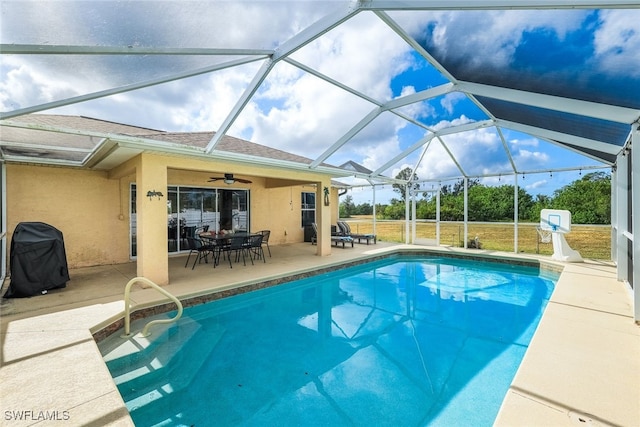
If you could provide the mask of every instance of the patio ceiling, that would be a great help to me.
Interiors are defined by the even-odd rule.
[[[611,165],[630,140],[632,126],[640,120],[640,57],[638,53],[640,6],[636,1],[497,0],[399,1],[372,1],[352,2],[213,2],[209,1],[53,2],[1,2],[1,53],[4,85],[0,158],[8,162],[50,163],[93,168],[110,167],[146,150],[260,163],[261,159],[221,150],[222,139],[231,135],[308,158],[309,162],[280,162],[281,167],[317,169],[330,173],[325,164],[338,165],[353,161],[373,171],[369,174],[350,171],[335,176],[353,175],[371,182],[388,182],[402,166],[411,166],[421,178],[479,177],[561,170],[565,166],[527,162],[519,144],[525,137],[542,141],[550,156],[580,155],[575,169]],[[93,129],[39,121],[33,113],[86,115],[113,121],[112,117],[132,117],[116,121],[144,128],[136,102],[145,105],[152,98],[174,118],[180,93],[193,85],[211,87],[209,98],[187,99],[188,106],[217,111],[198,130],[185,126],[164,131],[216,130],[206,145],[198,147],[170,144],[144,130],[117,126]],[[259,131],[260,124],[297,103],[299,113],[280,120],[288,126]],[[635,33],[618,20],[619,33],[601,30],[613,15],[635,23]],[[100,117],[96,113],[117,108],[122,116]],[[18,77],[30,71],[32,77],[26,86]],[[353,69],[339,64],[351,64],[355,55],[361,67]],[[449,162],[449,168],[434,168],[435,162]],[[500,28],[511,25],[512,30],[497,34]],[[345,120],[322,113],[331,110]],[[232,76],[246,77],[235,83]]]

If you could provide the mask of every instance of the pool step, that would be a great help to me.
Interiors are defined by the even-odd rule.
[[[123,366],[121,371],[111,373],[129,409],[133,410],[162,398],[167,395],[188,387],[208,357],[224,334],[224,328],[205,329],[199,326],[188,333],[189,339],[169,340],[166,344],[158,346],[150,353],[143,355],[136,355],[137,362],[127,368]],[[192,340],[199,343],[197,349],[189,350],[189,344]],[[188,334],[183,332],[181,338]]]
[[[103,351],[103,357],[114,379],[145,366],[156,369],[168,363],[178,350],[193,337],[201,326],[196,322],[182,322],[179,327],[168,325],[159,325],[148,338],[137,334],[127,339],[122,339],[115,344],[107,351]],[[148,366],[155,358],[154,366]]]

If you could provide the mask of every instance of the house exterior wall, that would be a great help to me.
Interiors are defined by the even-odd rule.
[[[7,228],[9,240],[14,229],[21,222],[43,222],[54,226],[63,233],[68,264],[72,267],[121,263],[129,261],[128,214],[128,193],[124,193],[120,199],[119,180],[109,180],[106,173],[65,168],[7,164],[6,168],[7,206]],[[125,212],[121,220],[120,212]]]
[[[135,168],[124,168],[117,174],[100,171],[90,171],[71,168],[13,164],[7,164],[7,214],[8,248],[12,232],[19,222],[42,221],[57,228],[63,233],[68,264],[71,268],[129,262],[130,184],[136,181]],[[273,178],[252,175],[252,173],[295,181],[320,179],[318,175],[253,167],[224,164],[212,166],[212,162],[187,161],[166,156],[157,156],[156,161],[167,166],[167,185],[173,185],[217,188],[225,184],[207,182],[210,176],[221,174],[210,170],[214,168],[223,171],[233,170],[236,175],[249,176],[253,184],[235,184],[229,187],[250,189],[251,219],[250,229],[254,231],[265,229],[271,230],[270,245],[275,245],[302,242],[304,238],[304,230],[301,225],[301,192],[314,192],[316,187],[310,184],[278,186],[273,184]],[[329,210],[333,225],[338,218],[338,202],[337,191],[332,191]],[[138,194],[143,197],[148,189],[138,187]],[[163,193],[166,199],[167,188],[153,188]],[[317,209],[322,209],[322,198],[317,203]],[[198,170],[206,167],[209,171]]]

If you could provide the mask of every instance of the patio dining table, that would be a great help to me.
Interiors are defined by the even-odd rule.
[[[226,233],[204,232],[199,234],[199,236],[205,243],[217,248],[218,251],[222,252],[226,246],[230,244],[232,239],[236,237],[240,237],[244,238],[244,243],[245,245],[249,243],[253,237],[260,237],[263,235],[259,233],[240,232]],[[214,267],[219,264],[219,259],[216,259],[214,253]]]
[[[244,237],[248,238],[258,236],[262,235],[259,233],[239,232],[227,233],[224,234],[212,232],[204,232],[199,234],[199,237],[204,240],[208,241],[212,243],[216,243],[221,241],[225,241],[237,236]]]

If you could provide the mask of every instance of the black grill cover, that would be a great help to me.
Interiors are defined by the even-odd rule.
[[[6,298],[13,298],[28,297],[44,293],[48,290],[65,287],[69,277],[66,255],[62,233],[53,226],[39,222],[24,222],[18,224],[13,234],[10,249],[10,263],[11,279],[9,287],[4,296]]]

